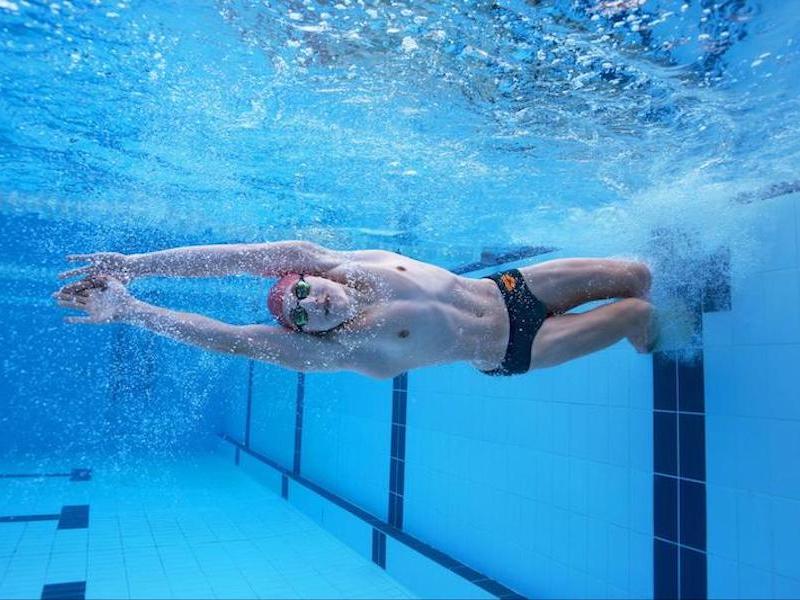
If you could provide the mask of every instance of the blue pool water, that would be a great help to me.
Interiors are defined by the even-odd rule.
[[[790,598],[800,596],[800,413],[794,369],[800,362],[800,68],[800,21],[793,3],[768,0],[625,0],[417,2],[346,0],[176,2],[0,0],[0,597],[471,597]],[[307,239],[338,249],[389,249],[476,277],[501,268],[575,255],[645,259],[654,270],[654,303],[668,314],[678,301],[691,308],[691,332],[671,321],[669,351],[642,357],[624,343],[562,366],[508,379],[488,378],[461,364],[423,369],[383,382],[348,374],[299,374],[201,351],[122,326],[68,327],[50,297],[67,253],[106,250],[133,253],[189,244]],[[265,322],[268,280],[242,277],[223,280],[140,280],[131,291],[154,304],[201,312],[232,323]]]

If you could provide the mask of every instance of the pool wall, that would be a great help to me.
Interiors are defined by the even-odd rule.
[[[417,370],[392,381],[377,381],[350,374],[299,376],[265,365],[254,365],[249,428],[244,405],[225,433],[239,444],[239,462],[256,473],[271,469],[273,487],[381,565],[421,596],[522,595],[533,597],[655,597],[698,598],[796,597],[800,591],[800,480],[794,459],[800,454],[800,414],[793,369],[800,361],[800,275],[798,269],[798,196],[785,196],[742,206],[741,211],[758,211],[761,256],[757,266],[716,283],[714,293],[693,300],[704,338],[693,362],[680,362],[668,354],[638,355],[624,343],[562,366],[512,378],[490,378],[462,365]]]
[[[758,269],[732,281],[731,311],[704,314],[708,496],[708,594],[713,598],[800,597],[800,471],[797,460],[800,455],[800,395],[797,383],[797,370],[800,365],[800,263],[798,259],[798,235],[800,219],[800,195],[794,194],[742,206],[742,210],[755,211],[762,216],[758,238],[762,262]]]

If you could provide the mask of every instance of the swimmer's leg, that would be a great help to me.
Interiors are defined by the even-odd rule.
[[[585,302],[613,298],[648,298],[651,281],[651,274],[647,265],[641,262],[624,260],[575,258],[553,260],[519,269],[531,290],[553,313],[563,313]]]
[[[655,336],[652,316],[653,308],[649,302],[638,298],[630,298],[601,306],[585,313],[557,315],[546,318],[532,344],[531,369],[554,366],[608,347],[623,338],[627,338],[639,353],[650,352]]]

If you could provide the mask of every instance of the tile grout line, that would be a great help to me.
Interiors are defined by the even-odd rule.
[[[273,460],[251,449],[241,450],[260,462],[270,467],[327,501],[343,509],[380,532],[446,569],[457,575],[466,581],[492,594],[508,598],[521,598],[522,596],[498,582],[478,572],[443,552],[379,519],[356,505],[321,486],[299,475],[295,475],[289,470]],[[218,436],[224,441],[236,447],[242,447],[242,443],[225,434]],[[495,592],[500,589],[500,593]]]

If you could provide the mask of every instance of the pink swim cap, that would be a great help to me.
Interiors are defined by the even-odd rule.
[[[278,280],[271,289],[268,296],[267,303],[268,308],[277,321],[283,326],[287,328],[296,329],[294,325],[287,320],[283,312],[283,308],[286,291],[296,284],[300,279],[300,274],[286,274]]]

